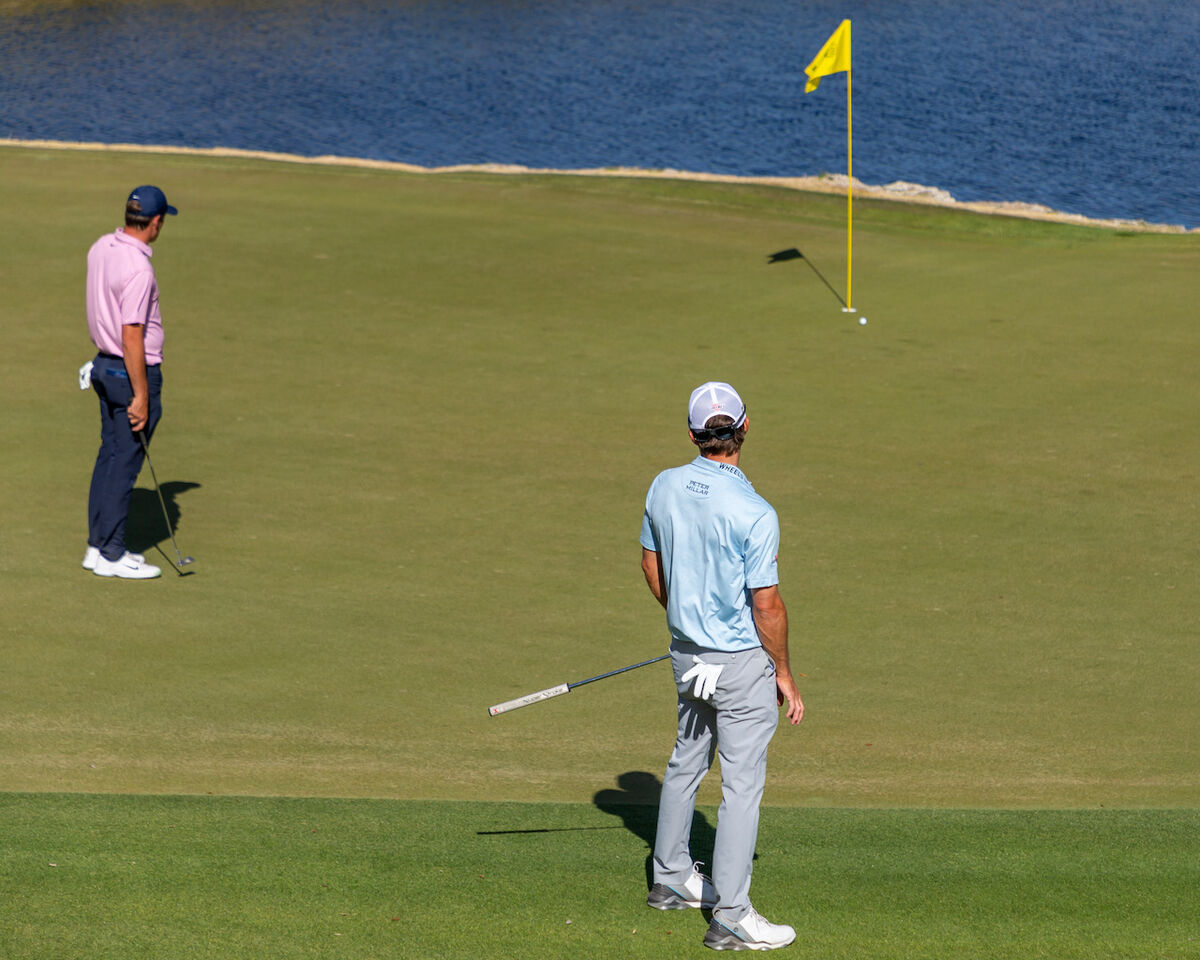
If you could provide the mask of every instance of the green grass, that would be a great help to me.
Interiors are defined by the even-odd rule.
[[[1194,432],[1200,242],[1196,236],[1135,235],[884,203],[856,204],[854,300],[871,322],[858,327],[802,261],[766,266],[771,251],[798,245],[838,288],[843,284],[844,201],[757,186],[573,177],[426,176],[248,160],[0,148],[0,262],[9,362],[0,551],[7,611],[0,625],[0,782],[7,791],[0,854],[25,870],[56,857],[55,836],[85,836],[89,850],[159,849],[147,826],[186,810],[196,846],[135,883],[111,862],[57,921],[63,872],[5,873],[29,923],[11,929],[20,956],[151,956],[161,940],[182,944],[172,956],[302,956],[339,931],[350,956],[434,956],[399,939],[401,904],[424,924],[469,924],[462,943],[437,943],[446,956],[663,955],[665,941],[604,952],[621,929],[671,930],[639,905],[643,837],[629,830],[477,837],[471,830],[612,823],[591,802],[625,773],[663,769],[675,722],[662,663],[493,720],[488,704],[654,656],[665,647],[661,612],[641,583],[636,540],[645,489],[656,471],[690,457],[681,409],[696,382],[727,378],[748,398],[752,427],[742,466],[781,515],[783,588],[808,715],[773,743],[755,901],[803,930],[812,956],[1195,956],[1178,895],[1196,858],[1197,596],[1199,447]],[[137,488],[129,536],[169,568],[157,584],[110,583],[81,573],[87,482],[96,443],[94,399],[74,388],[75,369],[91,355],[81,305],[85,249],[116,222],[131,185],[157,181],[182,213],[168,223],[154,255],[167,331],[164,418],[153,455],[194,574],[176,577],[148,474]],[[329,850],[279,851],[273,822],[319,815],[357,845],[342,904],[388,920],[336,931],[293,885],[331,868]],[[478,851],[515,867],[510,887],[466,919],[458,871]],[[127,912],[96,924],[98,904],[128,896]],[[139,926],[136,902],[163,910]]]
[[[252,161],[5,149],[0,164],[9,196],[0,251],[15,366],[2,438],[13,456],[0,488],[12,520],[0,533],[0,568],[17,603],[2,629],[12,653],[1,687],[0,771],[12,789],[570,800],[624,766],[657,767],[674,723],[658,667],[495,721],[486,705],[649,657],[663,647],[661,613],[641,584],[636,539],[644,491],[655,471],[690,457],[678,410],[695,382],[725,377],[747,395],[753,424],[744,466],[783,518],[782,573],[810,715],[776,744],[774,803],[906,806],[1194,806],[1197,797],[1194,629],[1200,459],[1193,423],[1198,238],[1135,235],[864,203],[857,232],[859,328],[801,262],[766,266],[767,253],[796,244],[836,281],[844,236],[836,199],[758,187],[556,177],[419,176]],[[92,398],[74,389],[74,369],[90,355],[82,314],[83,251],[116,221],[128,182],[159,180],[179,209],[155,249],[168,334],[164,422],[154,453],[161,482],[178,485],[180,548],[198,558],[195,575],[150,585],[110,584],[77,572],[95,430]],[[137,497],[137,545],[167,544],[147,476]],[[137,594],[138,616],[98,630],[96,606]]]
[[[6,824],[0,884],[8,916],[0,938],[5,957],[174,958],[449,958],[702,957],[705,921],[698,911],[658,913],[645,907],[644,867],[654,810],[598,797],[597,805],[449,803],[418,801],[0,795],[0,816]],[[796,925],[800,937],[788,956],[819,958],[1014,958],[1165,960],[1200,956],[1200,925],[1193,906],[1200,873],[1193,844],[1200,821],[1197,811],[988,812],[810,810],[771,808],[764,815],[758,852],[759,907]],[[702,809],[697,837],[710,839],[715,810]]]

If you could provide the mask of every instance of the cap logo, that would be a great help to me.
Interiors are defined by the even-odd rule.
[[[704,428],[708,420],[717,415],[728,415],[735,421],[734,429],[738,429],[745,420],[745,405],[733,387],[723,382],[709,381],[694,390],[689,400],[688,409],[689,430],[705,432]]]

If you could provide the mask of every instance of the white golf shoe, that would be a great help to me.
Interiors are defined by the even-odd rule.
[[[84,570],[91,571],[95,570],[96,564],[101,555],[98,548],[88,545],[81,565]],[[140,563],[145,561],[144,555],[133,553],[128,554]]]
[[[752,908],[738,921],[724,920],[715,912],[704,938],[704,945],[715,950],[755,950],[764,951],[788,946],[795,940],[796,934],[792,926],[770,923]]]
[[[668,884],[655,883],[649,893],[646,901],[649,906],[662,910],[697,908],[712,908],[718,900],[710,878],[700,872],[701,863],[694,863],[689,877],[681,884]]]
[[[97,552],[97,555],[93,569],[95,575],[103,577],[113,577],[125,579],[147,579],[161,577],[161,571],[159,567],[147,563],[141,555],[126,552],[121,558],[115,561],[109,561]],[[85,555],[84,565],[88,559]]]

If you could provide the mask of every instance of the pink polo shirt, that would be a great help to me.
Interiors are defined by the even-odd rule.
[[[89,332],[94,343],[101,352],[123,357],[122,326],[129,324],[145,325],[146,364],[157,364],[162,362],[164,340],[156,279],[150,260],[153,251],[150,246],[118,229],[99,238],[89,250],[87,261],[86,303]]]

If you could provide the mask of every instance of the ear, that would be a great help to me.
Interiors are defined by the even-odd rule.
[[[691,442],[695,445],[699,446],[699,442],[696,438],[692,430],[689,428],[688,435]]]

